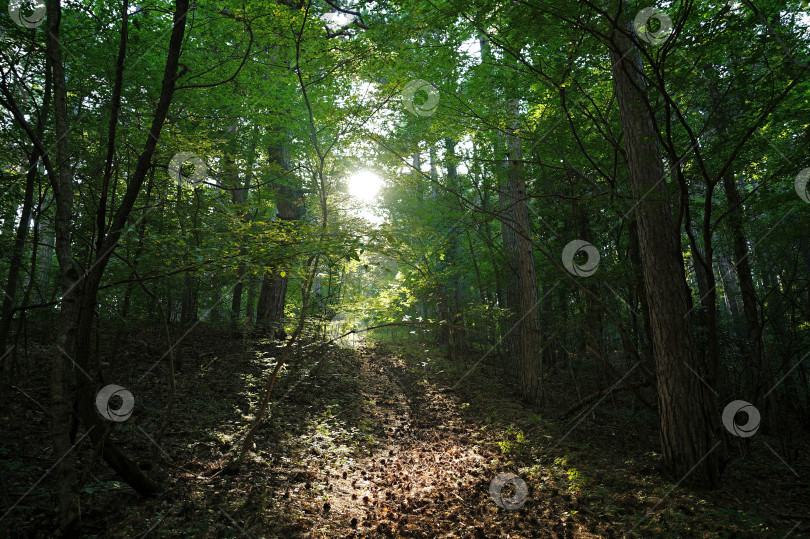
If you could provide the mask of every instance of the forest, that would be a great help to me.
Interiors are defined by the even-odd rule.
[[[781,538],[810,536],[810,2],[805,0],[350,0],[10,0],[0,7],[0,537],[102,537]]]

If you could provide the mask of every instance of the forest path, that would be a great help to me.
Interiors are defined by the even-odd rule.
[[[163,337],[160,331],[144,332],[124,346],[111,378],[131,390],[137,401],[134,415],[116,428],[115,440],[162,484],[166,492],[155,498],[141,498],[96,456],[92,444],[77,444],[74,458],[87,479],[82,490],[84,535],[100,537],[290,538],[305,537],[585,537],[807,537],[807,480],[796,481],[765,444],[753,445],[728,466],[724,488],[714,493],[698,493],[677,487],[656,469],[654,420],[625,405],[592,410],[593,420],[564,422],[552,419],[570,406],[572,386],[553,377],[546,382],[550,403],[530,409],[517,402],[509,381],[495,375],[475,354],[465,360],[447,360],[432,342],[413,339],[349,350],[312,341],[294,349],[297,359],[279,380],[270,408],[245,458],[235,467],[225,467],[229,452],[251,424],[274,363],[285,343],[262,340],[241,347],[226,334],[202,327],[185,343],[184,371],[177,374],[177,400],[156,467],[150,463],[169,390],[167,365],[159,362]],[[53,477],[46,415],[28,399],[46,403],[50,358],[47,346],[37,346],[23,367],[20,386],[0,386],[7,431],[0,448],[0,474],[4,507],[23,499],[0,526],[0,537],[51,537],[53,533]],[[498,507],[489,493],[491,481],[502,473],[516,473],[528,486],[523,504],[513,510]],[[512,497],[507,486],[502,498]]]
[[[314,470],[319,481],[327,485],[327,498],[311,522],[312,536],[441,537],[595,537],[580,529],[574,521],[568,522],[566,508],[552,506],[532,497],[531,489],[523,505],[513,510],[498,507],[489,493],[491,481],[500,473],[518,470],[499,469],[500,455],[492,441],[488,442],[481,426],[462,420],[459,404],[447,389],[436,386],[409,370],[401,359],[378,348],[364,348],[359,351],[363,423],[374,440],[366,456]],[[552,517],[556,529],[551,529],[537,517]],[[515,491],[508,484],[501,494],[507,501]]]
[[[178,378],[178,399],[173,421],[162,446],[172,460],[153,473],[164,473],[165,494],[144,500],[112,483],[116,478],[108,469],[99,467],[98,492],[85,519],[86,528],[100,537],[178,537],[318,538],[359,537],[461,538],[612,537],[602,518],[586,517],[570,492],[564,470],[539,464],[526,442],[517,442],[522,434],[513,417],[528,414],[498,379],[478,368],[455,390],[449,389],[458,378],[430,344],[414,340],[400,346],[366,342],[357,350],[307,343],[293,352],[302,358],[279,379],[271,406],[245,458],[234,468],[223,468],[228,452],[249,426],[273,362],[282,352],[282,343],[264,342],[242,349],[210,332],[199,334],[190,344],[187,368]],[[517,473],[528,485],[527,495],[512,510],[497,506],[490,493],[491,482],[501,473]],[[144,454],[152,446],[143,434],[156,431],[157,417],[144,412],[132,428],[120,432],[122,442]],[[152,382],[141,387],[130,383],[142,402],[159,402],[164,388]],[[137,354],[144,365],[133,365],[135,376],[153,359]],[[514,487],[507,485],[500,494],[505,501],[513,498]],[[204,355],[191,355],[194,346],[211,351]],[[92,447],[81,458],[92,461]]]

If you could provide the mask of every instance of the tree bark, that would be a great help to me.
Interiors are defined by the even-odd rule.
[[[246,217],[245,212],[245,204],[247,201],[247,195],[249,187],[249,178],[244,185],[240,185],[237,171],[233,162],[233,158],[229,157],[227,161],[232,174],[232,185],[231,192],[232,202],[235,206],[237,215],[240,222],[244,221]],[[237,270],[237,281],[233,289],[231,307],[231,325],[233,331],[238,328],[242,304],[242,298],[246,268],[244,261],[240,261]],[[247,253],[247,248],[243,246],[240,249],[240,256],[245,256]]]
[[[288,271],[285,265],[278,265],[272,271],[266,272],[263,278],[257,309],[257,324],[269,338],[286,338],[283,330],[284,312],[288,282]],[[300,189],[287,186],[275,180],[273,186],[276,196],[277,217],[282,221],[294,221],[299,219],[304,215],[303,193]],[[289,155],[285,140],[268,147],[269,163],[277,165],[282,173],[288,176],[291,169]]]
[[[248,279],[247,295],[245,311],[246,318],[249,324],[254,324],[256,320],[256,309],[255,305],[258,280],[256,275],[251,274]]]
[[[455,360],[462,348],[461,320],[462,286],[462,277],[459,273],[458,266],[461,260],[460,243],[459,239],[460,231],[455,227],[459,224],[453,219],[455,226],[448,230],[448,237],[444,251],[445,256],[441,269],[444,274],[444,279],[449,279],[450,282],[440,287],[441,303],[444,312],[441,317],[449,323],[441,327],[438,333],[444,337],[439,342],[447,344],[450,358]],[[458,193],[458,180],[456,148],[456,141],[447,136],[444,140],[445,146],[445,166],[447,173],[447,186],[451,193]],[[435,172],[435,151],[431,150],[431,175],[438,182],[438,176]],[[436,192],[438,197],[438,188]]]
[[[53,350],[50,384],[50,436],[56,461],[55,474],[59,507],[58,528],[63,535],[74,535],[79,522],[79,503],[77,479],[73,460],[70,455],[73,448],[70,435],[71,415],[71,406],[67,388],[69,355],[74,348],[76,325],[79,304],[75,287],[78,277],[71,251],[71,215],[73,211],[73,197],[72,174],[68,140],[67,93],[60,39],[61,0],[50,0],[47,5],[47,52],[52,75],[54,115],[57,143],[56,176],[48,174],[53,188],[56,205],[55,234],[55,249],[60,269],[60,281],[63,294],[60,305],[59,322]]]
[[[613,32],[610,44],[610,52],[615,91],[620,112],[631,185],[634,198],[644,278],[649,304],[656,365],[661,443],[664,465],[675,479],[699,487],[716,488],[719,484],[723,463],[721,457],[724,440],[719,428],[718,412],[713,396],[697,375],[701,370],[688,313],[692,303],[685,277],[679,238],[673,225],[657,134],[653,126],[640,54],[627,34],[632,35],[632,25],[628,22]]]
[[[706,270],[706,266],[703,262],[705,256],[700,248],[694,240],[697,236],[693,228],[689,231],[690,237],[690,245],[692,248],[691,265],[695,275],[695,284],[697,288],[699,307],[695,307],[694,311],[693,324],[698,355],[702,363],[708,366],[708,356],[707,352],[711,337],[710,330],[708,302],[710,295],[710,285]],[[692,226],[688,224],[685,226]]]
[[[514,271],[507,286],[509,307],[513,313],[513,346],[512,353],[517,369],[518,392],[521,399],[528,404],[537,403],[541,396],[540,375],[542,370],[540,349],[540,327],[538,293],[525,179],[521,140],[515,133],[519,127],[519,103],[514,99],[510,104],[512,119],[512,125],[506,137],[507,159],[507,181],[502,208],[507,213],[502,225],[505,250],[510,253],[514,266]]]
[[[643,273],[638,234],[637,221],[634,219],[628,222],[629,256],[633,269],[635,290],[638,297],[644,326],[644,343],[642,355],[649,363],[652,371],[652,363],[655,356],[653,348],[653,341],[651,329],[651,322],[649,310],[649,305]]]
[[[264,275],[257,308],[257,314],[262,330],[269,339],[284,339],[286,335],[283,329],[284,311],[286,300],[286,293],[288,282],[288,277],[280,275],[280,269],[278,273],[272,273],[268,272]]]

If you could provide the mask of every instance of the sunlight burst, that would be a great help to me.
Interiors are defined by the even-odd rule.
[[[367,170],[361,170],[354,173],[348,180],[348,190],[350,195],[365,202],[372,202],[376,197],[382,185],[382,180],[379,176],[372,172]]]

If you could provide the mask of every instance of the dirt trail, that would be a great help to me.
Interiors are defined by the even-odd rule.
[[[348,462],[343,465],[317,470],[318,480],[327,484],[330,499],[312,522],[312,536],[371,536],[386,537],[564,537],[573,535],[563,519],[556,530],[547,529],[535,516],[540,506],[530,495],[517,511],[498,508],[489,494],[490,481],[500,473],[517,471],[500,469],[492,464],[499,455],[482,443],[479,426],[462,422],[458,412],[458,406],[448,394],[413,375],[393,357],[374,350],[361,352],[360,386],[363,390],[363,416],[369,421],[374,438],[382,442],[365,458]],[[509,486],[502,493],[508,499],[512,493]]]
[[[84,534],[102,537],[292,538],[301,537],[617,537],[688,536],[781,537],[807,534],[799,519],[806,505],[801,494],[806,482],[793,481],[768,447],[732,462],[724,480],[730,485],[705,497],[676,488],[654,468],[655,427],[626,408],[600,411],[596,420],[568,425],[546,418],[555,415],[554,407],[528,410],[515,400],[508,385],[480,367],[452,392],[463,366],[440,360],[427,343],[366,347],[356,351],[311,343],[298,353],[305,359],[283,374],[268,415],[246,457],[234,468],[222,468],[228,453],[249,426],[281,343],[260,342],[255,348],[237,348],[227,336],[202,327],[186,344],[187,369],[177,377],[177,402],[159,454],[165,458],[153,468],[149,458],[162,415],[160,404],[167,394],[166,373],[158,368],[153,378],[141,382],[141,374],[154,366],[157,357],[132,345],[123,354],[128,372],[118,372],[116,380],[136,394],[136,414],[113,434],[120,445],[166,486],[163,496],[141,499],[95,456],[93,445],[79,444],[73,455],[87,479],[82,490]],[[49,354],[43,345],[20,374],[25,385],[0,388],[0,399],[8,404],[4,419],[9,434],[0,450],[0,472],[6,508],[23,495],[27,496],[0,525],[1,537],[50,537],[54,528],[52,462],[47,439],[47,415],[29,401],[47,402]],[[520,475],[529,489],[523,505],[513,511],[498,507],[488,492],[494,477],[509,472]],[[554,394],[550,402],[567,402],[569,386],[552,378],[545,387]],[[143,342],[162,342],[162,335],[155,333]],[[513,492],[506,487],[501,494],[508,500]],[[755,477],[758,492],[752,494],[751,479]],[[317,346],[318,355],[305,355]]]

